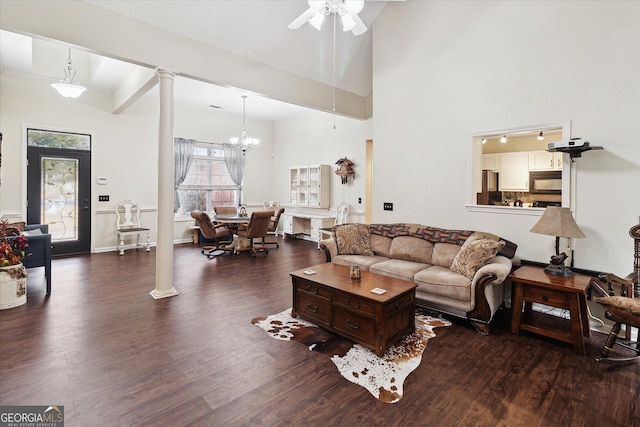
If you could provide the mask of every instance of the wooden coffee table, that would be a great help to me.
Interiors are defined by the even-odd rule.
[[[292,272],[293,296],[292,317],[299,316],[337,334],[374,350],[378,356],[382,356],[387,348],[404,336],[415,331],[415,289],[417,285],[412,282],[363,271],[360,279],[350,279],[350,267],[330,263],[325,263]],[[387,290],[381,296],[371,292],[375,287]],[[313,270],[316,274],[305,274],[309,270]]]

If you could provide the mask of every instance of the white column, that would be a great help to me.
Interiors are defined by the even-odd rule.
[[[156,299],[179,295],[173,284],[173,251],[174,185],[174,166],[173,133],[174,121],[173,88],[175,73],[159,69],[157,73],[159,79],[160,99],[158,162],[158,194],[157,217],[156,280],[156,288],[149,293]]]

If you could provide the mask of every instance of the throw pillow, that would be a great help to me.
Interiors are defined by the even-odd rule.
[[[334,237],[336,241],[338,253],[340,255],[360,255],[371,256],[374,254],[372,249],[369,229],[368,225],[362,224],[342,224],[334,227]]]
[[[476,237],[472,236],[467,239],[454,259],[450,269],[452,271],[463,275],[472,280],[477,271],[483,266],[488,264],[505,245],[505,242],[488,239],[478,236]]]
[[[18,222],[14,223],[8,223],[6,229],[6,235],[9,236],[19,236],[25,229],[25,222]]]

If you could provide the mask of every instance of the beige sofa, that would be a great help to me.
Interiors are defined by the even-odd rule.
[[[327,261],[349,266],[358,264],[362,270],[416,282],[416,305],[468,319],[480,334],[488,334],[490,321],[503,302],[504,292],[503,283],[510,273],[516,248],[515,244],[491,234],[466,230],[447,230],[415,224],[348,224],[335,226],[332,238],[320,241],[320,248],[325,251]]]

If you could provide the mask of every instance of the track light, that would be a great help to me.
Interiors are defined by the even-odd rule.
[[[500,138],[500,142],[502,143],[506,143],[507,142],[507,138],[506,135],[504,135]]]
[[[537,139],[537,140],[541,141],[544,140],[544,136],[542,131],[541,131],[538,136]]]

